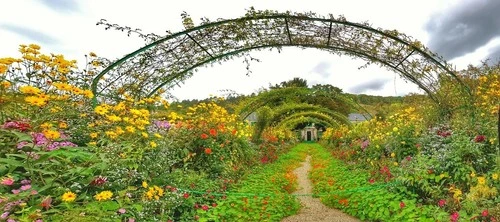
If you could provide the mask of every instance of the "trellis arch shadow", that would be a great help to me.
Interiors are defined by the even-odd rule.
[[[207,64],[229,60],[236,56],[243,56],[246,51],[286,47],[314,48],[327,51],[334,54],[358,57],[370,62],[377,63],[396,72],[409,81],[417,85],[428,94],[430,98],[440,104],[445,95],[438,94],[439,80],[444,77],[455,79],[457,83],[462,85],[465,93],[470,93],[468,89],[457,76],[451,66],[446,61],[412,38],[396,31],[377,29],[371,27],[366,23],[355,23],[347,21],[344,17],[320,17],[313,13],[299,14],[249,11],[245,16],[237,19],[221,20],[213,22],[206,20],[199,26],[190,28],[180,32],[159,38],[139,49],[112,63],[97,76],[92,83],[92,90],[96,96],[109,95],[116,91],[128,91],[133,97],[140,98],[151,96],[161,89],[167,89],[183,81],[192,75],[196,68]]]

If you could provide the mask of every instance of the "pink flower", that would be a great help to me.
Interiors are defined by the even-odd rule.
[[[123,214],[127,212],[126,211],[124,208],[120,208],[118,211],[119,214]]]
[[[9,216],[9,212],[5,212],[0,215],[0,219],[4,219],[7,218],[8,214]]]
[[[11,177],[5,177],[1,180],[0,184],[4,185],[9,186],[13,185],[14,181],[15,180]]]
[[[455,222],[457,222],[459,217],[459,216],[458,212],[455,212],[451,214],[450,217],[450,221]]]
[[[31,190],[30,194],[33,195],[35,195],[39,193],[35,190]]]
[[[443,199],[442,199],[438,201],[438,206],[440,207],[444,207],[442,206],[446,205],[446,201]]]
[[[23,191],[25,191],[31,188],[31,185],[29,184],[25,185],[24,185],[19,188]]]
[[[14,194],[19,194],[20,192],[20,190],[18,189],[13,189],[12,192]]]
[[[406,206],[404,202],[400,202],[400,208],[404,208]]]
[[[129,217],[128,222],[135,222],[135,219],[134,218],[130,218]]]
[[[9,219],[8,218],[6,222],[16,222],[14,219],[10,218]]]

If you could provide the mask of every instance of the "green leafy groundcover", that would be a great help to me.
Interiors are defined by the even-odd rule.
[[[362,170],[350,170],[344,162],[333,158],[331,154],[324,148],[317,144],[310,144],[315,149],[311,149],[312,161],[312,169],[310,173],[310,178],[314,184],[313,193],[321,197],[321,201],[327,206],[336,208],[362,220],[371,221],[449,221],[448,214],[436,206],[422,205],[418,203],[415,198],[408,197],[399,192],[398,184],[389,182],[385,183],[374,182],[370,183],[369,178],[369,172]]]
[[[294,191],[297,187],[296,177],[293,173],[294,169],[300,166],[300,163],[304,161],[310,146],[307,144],[298,144],[287,153],[279,157],[277,161],[271,164],[261,166],[256,168],[231,189],[221,200],[217,202],[217,207],[207,211],[201,210],[197,211],[201,221],[279,221],[283,218],[297,213],[300,207],[299,201],[293,196],[288,194]]]

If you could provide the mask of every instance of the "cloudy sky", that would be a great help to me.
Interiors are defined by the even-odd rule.
[[[351,22],[367,21],[374,27],[380,27],[384,29],[396,29],[422,42],[454,65],[459,70],[464,68],[469,64],[477,64],[488,58],[498,62],[500,55],[500,0],[428,0],[412,1],[390,0],[327,0],[310,0],[306,1],[294,0],[241,0],[235,1],[209,0],[185,0],[179,1],[143,0],[139,1],[123,0],[23,0],[4,3],[0,15],[0,57],[16,57],[19,44],[37,43],[42,46],[42,52],[63,54],[68,58],[83,62],[85,54],[91,51],[110,59],[117,59],[144,45],[143,40],[115,31],[105,31],[102,26],[96,26],[96,22],[104,18],[110,22],[141,29],[145,32],[164,35],[166,30],[177,32],[183,29],[180,14],[184,11],[191,15],[197,25],[200,17],[206,17],[211,19],[240,17],[252,6],[259,10],[271,9],[280,11],[313,12],[323,15],[343,15]],[[280,53],[273,51],[252,52],[251,55],[262,61],[251,63],[251,75],[247,76],[243,58],[202,68],[182,86],[172,89],[171,93],[179,99],[206,98],[209,94],[218,95],[223,94],[222,89],[244,94],[255,92],[260,88],[298,77],[308,80],[309,84],[329,84],[339,87],[346,92],[379,95],[404,95],[411,92],[422,93],[415,85],[405,83],[396,73],[372,64],[367,68],[357,69],[366,63],[362,60],[346,56],[338,57],[325,52],[313,49],[305,49],[286,48]]]

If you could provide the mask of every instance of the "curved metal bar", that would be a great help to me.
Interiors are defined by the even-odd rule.
[[[233,51],[219,55],[213,57],[213,59],[209,59],[198,63],[190,67],[179,73],[171,74],[172,76],[163,83],[158,86],[150,92],[148,96],[150,96],[167,84],[171,81],[178,78],[195,69],[196,68],[212,62],[218,59],[222,59],[222,58],[253,50],[264,48],[281,47],[298,47],[296,46],[311,48],[323,49],[337,51],[344,51],[358,55],[358,56],[367,58],[373,61],[375,61],[395,70],[405,76],[409,80],[416,84],[428,94],[431,99],[437,103],[439,103],[438,99],[431,93],[431,90],[426,87],[412,76],[404,72],[398,68],[378,58],[361,52],[357,52],[342,48],[329,46],[320,45],[300,44],[278,44],[274,45],[264,45],[252,47],[245,48]]]
[[[450,70],[445,61],[437,57],[434,53],[430,54],[419,47],[414,46],[412,43],[384,31],[370,27],[366,25],[350,22],[343,20],[336,20],[332,18],[322,18],[285,14],[272,14],[270,15],[260,15],[248,16],[235,19],[222,20],[205,24],[170,35],[155,41],[143,47],[136,50],[111,64],[94,78],[91,85],[91,88],[95,95],[98,95],[97,90],[97,86],[100,78],[113,69],[126,61],[147,50],[164,42],[182,35],[186,35],[192,32],[213,27],[219,26],[230,23],[237,23],[255,20],[270,20],[285,19],[288,26],[288,20],[293,19],[305,21],[317,21],[332,24],[340,24],[351,27],[354,27],[378,34],[410,48],[439,67],[449,75],[453,77],[467,92],[470,96],[470,89],[456,76],[454,71]],[[289,46],[305,46],[315,48],[350,52],[357,56],[361,56],[380,63],[398,72],[416,84],[425,91],[434,101],[439,102],[431,92],[420,82],[410,74],[405,72],[390,64],[382,58],[378,58],[375,56],[360,52],[350,51],[347,49],[339,49],[339,47],[327,47],[318,45],[294,44],[285,44],[270,46],[259,46],[240,49],[222,55],[214,56],[214,58],[197,64],[181,72],[173,74],[174,78],[167,81],[169,82],[197,67],[219,58],[258,48],[268,47]],[[164,83],[160,86],[164,86],[167,83]],[[159,89],[158,88],[152,91],[154,92]],[[332,33],[330,29],[329,36]]]

